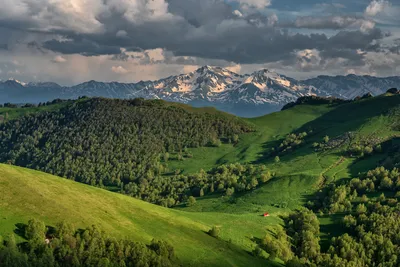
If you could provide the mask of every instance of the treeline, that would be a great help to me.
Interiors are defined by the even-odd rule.
[[[307,104],[311,105],[328,104],[339,104],[348,103],[352,101],[353,100],[346,100],[334,97],[329,97],[311,96],[302,96],[304,97],[299,97],[295,102],[291,102],[285,105],[281,110],[285,110],[294,107],[298,105]]]
[[[0,104],[0,108],[4,107],[5,108],[25,108],[36,107],[47,106],[62,103],[70,101],[72,101],[73,100],[55,99],[54,100],[45,102],[42,102],[38,104],[34,104],[28,103],[19,105],[7,102],[8,103]],[[80,97],[80,99],[87,98],[85,97]]]
[[[89,227],[83,230],[77,230],[67,223],[59,223],[56,228],[46,227],[44,223],[37,220],[30,220],[22,231],[23,236],[27,241],[17,245],[14,235],[10,235],[8,239],[3,241],[0,236],[0,266],[9,267],[42,267],[75,266],[105,267],[108,266],[133,266],[137,267],[164,266],[178,266],[173,247],[166,242],[153,240],[149,246],[145,244],[128,240],[118,240],[108,236],[96,226]]]
[[[398,169],[388,170],[380,166],[357,178],[352,179],[339,186],[331,186],[324,197],[319,197],[310,207],[315,211],[324,214],[333,214],[337,213],[343,215],[342,224],[346,230],[345,234],[332,238],[330,246],[325,252],[320,248],[320,227],[318,218],[313,211],[306,209],[295,212],[285,219],[285,229],[277,229],[274,236],[268,235],[260,244],[258,248],[270,253],[270,257],[278,257],[285,261],[287,266],[308,266],[349,267],[358,266],[362,267],[373,266],[400,266],[400,219],[400,206],[399,202],[400,194],[400,174]]]
[[[198,173],[194,174],[186,175],[181,174],[167,177],[163,176],[157,176],[152,179],[140,178],[138,183],[132,182],[124,186],[123,193],[146,201],[164,206],[169,207],[188,201],[189,197],[201,197],[208,194],[217,193],[229,196],[238,193],[252,190],[271,179],[272,175],[264,165],[257,165],[236,163],[232,164],[219,166],[207,172],[202,170]]]
[[[137,99],[131,100],[117,100],[95,98],[78,100],[57,111],[27,115],[0,125],[0,161],[43,171],[84,183],[104,187],[121,188],[129,194],[138,195],[153,202],[156,198],[150,194],[159,195],[166,191],[166,197],[176,193],[171,189],[159,188],[168,186],[162,175],[169,172],[167,164],[169,155],[173,153],[183,156],[188,147],[219,146],[223,142],[238,142],[238,135],[253,130],[251,126],[239,118],[216,111],[211,113],[182,107],[178,104],[173,104],[162,101]],[[140,188],[138,192],[134,189],[135,185]],[[155,188],[150,190],[149,184]]]

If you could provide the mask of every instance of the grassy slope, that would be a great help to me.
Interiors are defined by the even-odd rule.
[[[156,206],[133,198],[110,192],[39,172],[22,168],[0,164],[0,234],[4,235],[13,231],[16,223],[26,222],[31,218],[38,218],[51,225],[63,220],[73,223],[78,227],[83,227],[95,224],[117,237],[124,238],[130,238],[148,243],[153,238],[168,240],[175,248],[179,259],[187,266],[267,266],[268,262],[257,259],[249,255],[244,249],[251,250],[251,243],[248,237],[253,234],[258,234],[260,238],[265,233],[263,224],[267,223],[265,219],[260,217],[250,218],[226,214],[214,214],[188,213]],[[221,239],[215,239],[204,233],[213,225],[222,225]],[[271,218],[268,223],[278,223],[275,219]],[[225,242],[232,238],[232,243]]]
[[[294,130],[326,113],[332,109],[326,105],[316,106],[305,105],[295,107],[291,109],[257,118],[247,119],[250,123],[254,124],[256,128],[256,132],[242,135],[239,142],[236,146],[225,144],[218,148],[204,148],[190,149],[193,154],[193,159],[186,159],[180,162],[176,161],[169,163],[170,167],[174,169],[181,169],[188,173],[193,173],[202,169],[206,170],[220,164],[234,162],[262,162],[263,153],[267,148],[272,146],[275,142]]]
[[[179,207],[184,210],[251,214],[259,212],[268,211],[277,216],[290,210],[298,207],[308,201],[308,197],[314,193],[324,183],[351,176],[375,167],[383,155],[377,155],[358,162],[353,158],[342,157],[345,147],[325,152],[315,152],[311,147],[312,142],[321,142],[323,137],[327,135],[333,138],[349,131],[355,132],[358,138],[376,137],[387,138],[400,134],[391,130],[386,112],[388,108],[400,105],[400,96],[382,96],[376,98],[345,104],[335,107],[329,107],[325,105],[310,106],[306,105],[298,106],[285,111],[267,115],[259,118],[250,119],[257,127],[258,132],[248,135],[242,136],[239,146],[228,149],[226,145],[223,149],[203,148],[200,155],[195,154],[194,158],[178,164],[188,164],[188,171],[195,171],[203,165],[201,159],[196,165],[191,163],[204,157],[208,165],[217,164],[223,162],[253,162],[266,164],[269,169],[276,173],[276,177],[268,183],[251,193],[236,197],[234,201],[218,195],[206,197],[198,200],[196,205],[189,208]],[[314,134],[307,139],[307,144],[286,155],[281,157],[281,162],[277,164],[270,158],[264,156],[263,152],[277,144],[285,135],[295,130],[308,130],[313,129]]]

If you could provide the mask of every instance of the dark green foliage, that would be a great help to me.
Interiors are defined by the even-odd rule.
[[[131,100],[115,100],[96,98],[92,99],[83,99],[72,102],[66,107],[58,111],[29,115],[0,125],[0,161],[47,172],[88,184],[101,186],[120,187],[122,183],[126,185],[124,190],[129,194],[154,202],[161,197],[159,193],[147,189],[152,184],[158,187],[166,185],[161,175],[167,171],[166,163],[169,159],[169,153],[182,154],[186,147],[196,147],[210,145],[220,145],[221,140],[236,139],[236,135],[253,130],[250,125],[235,117],[221,112],[200,112],[162,101],[137,99]],[[150,197],[149,193],[159,195]]]
[[[200,171],[199,173],[187,175],[180,175],[156,177],[150,182],[143,182],[138,185],[135,183],[130,183],[124,186],[124,193],[151,202],[170,207],[180,203],[190,196],[199,197],[216,192],[225,194],[229,196],[240,192],[249,191],[268,181],[273,177],[264,165],[256,165],[235,163],[237,164],[222,165],[213,169],[208,172]]]
[[[19,107],[15,104],[9,103],[4,103],[4,105],[2,106],[9,108],[16,108]]]
[[[290,236],[292,240],[293,248],[294,253],[298,256],[303,258],[312,259],[317,257],[320,252],[319,237],[320,232],[319,225],[319,221],[316,215],[310,210],[305,209],[291,214],[285,219],[285,223],[287,231],[288,236]]]
[[[29,266],[28,263],[28,258],[26,254],[20,252],[17,246],[14,235],[10,235],[5,243],[0,244],[0,266],[11,267],[25,267]]]
[[[302,145],[305,141],[304,140],[307,136],[308,135],[306,132],[302,132],[297,134],[296,133],[292,133],[286,136],[286,137],[279,146],[274,149],[274,153],[277,154],[282,154],[290,152],[294,150],[298,147]]]
[[[0,265],[5,267],[14,266],[19,267],[30,266],[34,267],[71,266],[139,266],[147,267],[154,266],[176,266],[177,264],[173,248],[167,242],[154,240],[147,246],[141,243],[124,240],[118,240],[107,236],[95,226],[90,227],[84,230],[75,230],[72,226],[62,223],[55,228],[51,230],[43,232],[44,224],[36,220],[30,220],[26,228],[26,237],[28,241],[17,246],[13,236],[10,237],[4,246],[0,243]]]
[[[352,143],[347,152],[350,156],[357,157],[362,157],[371,155],[376,153],[380,153],[382,152],[382,148],[381,144],[383,141],[381,138],[377,137],[378,138],[369,137],[368,139],[357,141],[353,143]]]
[[[286,262],[287,261],[293,258],[294,254],[291,250],[291,246],[290,239],[282,227],[279,226],[275,231],[274,236],[274,237],[269,234],[263,239],[261,244],[260,245],[261,248],[266,251],[269,255],[269,259],[273,260],[277,257],[281,259]]]
[[[400,92],[397,88],[391,88],[387,90],[387,93],[394,94],[399,94]]]
[[[400,105],[389,110],[388,114],[392,124],[391,127],[393,130],[398,131],[400,130]]]
[[[215,238],[218,238],[220,234],[220,227],[214,226],[208,231],[208,233],[209,235]]]
[[[310,266],[347,267],[358,266],[362,267],[373,266],[400,266],[400,222],[399,218],[400,206],[396,197],[391,191],[398,191],[400,187],[400,174],[398,169],[389,170],[379,167],[349,181],[339,186],[329,186],[325,198],[320,198],[322,202],[316,201],[313,209],[331,213],[344,213],[343,224],[347,229],[347,233],[333,238],[328,251],[322,252],[319,246],[319,222],[316,215],[310,210],[299,211],[292,214],[285,220],[286,233],[291,241],[291,247],[295,257],[285,257],[282,253],[282,236],[270,240],[264,250],[286,261],[288,266]],[[369,199],[365,194],[372,195]],[[362,194],[362,197],[357,196]]]
[[[187,204],[187,206],[192,206],[196,204],[196,199],[192,196],[191,195],[188,199]]]
[[[308,96],[306,96],[298,98],[296,102],[292,102],[285,105],[281,110],[285,110],[293,107],[299,105],[305,104],[314,105],[329,104],[333,105],[334,104],[342,104],[351,102],[351,100],[346,100],[338,98],[332,97],[309,96]]]

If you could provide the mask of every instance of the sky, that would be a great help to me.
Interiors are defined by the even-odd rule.
[[[345,75],[350,74],[384,76],[400,75],[400,0],[300,0],[6,0],[1,0],[0,17],[0,80],[12,78],[27,82],[51,81],[64,85],[71,85],[90,80],[106,81],[137,82],[141,80],[154,80],[177,74],[190,72],[204,65],[225,67],[237,73],[248,73],[264,68],[299,79],[303,79],[320,75]]]

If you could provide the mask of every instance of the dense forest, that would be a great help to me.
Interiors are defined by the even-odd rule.
[[[8,121],[0,125],[0,161],[43,171],[87,184],[119,188],[131,195],[143,195],[142,199],[150,199],[155,202],[154,197],[149,197],[152,193],[147,190],[149,182],[156,187],[165,184],[163,174],[168,173],[168,161],[171,154],[176,154],[178,159],[190,155],[186,152],[187,148],[207,146],[219,146],[223,143],[236,143],[239,139],[238,135],[253,130],[252,126],[238,118],[215,110],[198,110],[178,104],[168,103],[163,101],[138,99],[130,100],[115,100],[98,98],[88,99],[84,98],[73,102],[57,111],[36,113]],[[141,193],[136,192],[135,186],[140,187]],[[177,178],[180,182],[192,179]]]
[[[0,266],[9,267],[42,267],[75,266],[91,266],[96,267],[117,266],[148,267],[152,266],[156,267],[178,266],[173,247],[164,241],[153,240],[149,246],[145,244],[128,240],[118,240],[108,236],[96,226],[77,230],[72,226],[66,223],[60,223],[55,227],[46,227],[44,223],[34,219],[29,221],[27,225],[21,225],[17,232],[28,241],[18,244],[16,242],[15,235],[10,235],[5,241],[0,237]]]
[[[285,218],[285,229],[278,227],[275,231],[275,239],[269,235],[262,241],[257,249],[267,251],[272,258],[278,257],[285,261],[288,266],[330,266],[335,267],[352,266],[400,266],[400,215],[400,170],[396,168],[389,170],[381,166],[357,177],[338,185],[332,184],[317,196],[314,202],[310,203],[309,208],[297,211]],[[318,218],[314,212],[321,215],[340,215],[344,234],[332,238],[329,248],[324,251],[320,245],[320,227]]]
[[[188,201],[189,197],[201,197],[208,194],[218,193],[230,196],[236,193],[252,190],[271,179],[272,175],[264,165],[256,165],[235,163],[237,164],[222,165],[207,172],[203,171],[194,174],[184,175],[183,174],[171,176],[157,176],[152,179],[139,178],[139,184],[134,182],[125,185],[123,189],[123,193],[154,203],[164,206],[169,207]]]

